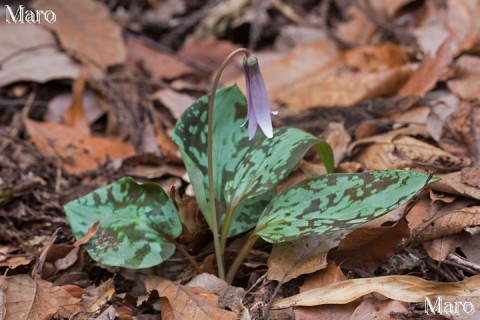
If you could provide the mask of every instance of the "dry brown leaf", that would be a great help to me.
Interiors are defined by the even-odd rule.
[[[386,71],[395,67],[399,67],[407,63],[409,58],[408,54],[400,47],[390,43],[376,46],[370,45],[360,46],[345,52],[344,57],[346,65],[352,68],[355,68],[363,72],[379,72]]]
[[[472,105],[468,102],[462,101],[458,103],[453,102],[453,104],[446,106],[442,104],[438,104],[433,107],[428,119],[427,126],[433,137],[444,150],[460,157],[470,157],[474,155],[476,151],[475,141],[473,135]]]
[[[315,307],[299,307],[294,309],[295,319],[298,320],[308,320],[323,319],[327,320],[348,319],[353,312],[357,307],[359,303],[357,302],[354,302],[344,305],[314,306]],[[340,282],[347,279],[344,275],[339,267],[335,265],[335,263],[330,262],[327,268],[313,274],[309,275],[303,284],[300,288],[300,292],[306,292],[306,291],[327,285]]]
[[[274,244],[268,263],[268,279],[282,282],[286,282],[303,274],[313,273],[326,267],[327,263],[326,258],[329,250],[337,246],[340,241],[351,231],[346,230],[332,233],[325,235],[314,235],[290,242],[280,243]]]
[[[4,296],[2,301],[3,309],[3,320],[42,320],[51,318],[59,309],[57,302],[40,284],[27,275],[16,275],[11,277],[3,277],[3,283],[2,292]]]
[[[188,42],[179,50],[179,54],[183,56],[191,59],[196,62],[199,62],[215,71],[222,63],[227,56],[233,51],[241,47],[228,41],[211,38],[201,38]]]
[[[164,88],[166,89],[161,89],[152,94],[152,100],[158,100],[171,112],[175,119],[179,119],[186,109],[192,105],[195,101],[195,99],[189,95],[183,94],[168,88]]]
[[[410,78],[403,86],[398,93],[398,95],[403,97],[408,96],[420,96],[422,97],[435,86],[441,74],[445,68],[453,59],[457,49],[457,43],[451,38],[447,38],[442,44],[435,55],[429,55],[425,56],[421,63],[419,68],[412,74]]]
[[[475,76],[480,76],[480,57],[470,55],[466,54],[464,54],[456,61],[455,66],[455,68],[457,72],[457,74],[461,77],[470,75]]]
[[[245,296],[245,290],[242,288],[232,286],[227,284],[226,282],[211,274],[203,273],[196,276],[185,285],[192,287],[199,287],[206,290],[211,293],[216,294],[219,298],[219,307],[226,309],[231,310],[238,316],[243,312],[244,308],[242,301]]]
[[[224,310],[219,307],[217,296],[200,288],[177,285],[169,280],[154,276],[148,276],[145,280],[145,286],[148,292],[156,290],[160,297],[166,297],[173,311],[175,319],[190,320],[221,320],[236,319],[235,313]]]
[[[453,252],[459,247],[463,245],[469,238],[468,234],[464,233],[461,233],[447,236],[441,238],[429,241],[423,242],[422,244],[429,257],[437,261],[444,261],[449,254]]]
[[[79,301],[82,299],[72,296],[65,288],[58,286],[53,286],[53,284],[47,281],[41,279],[37,279],[37,284],[41,286],[43,290],[44,290],[50,294],[52,299],[54,299],[58,307],[58,314],[63,317],[70,318],[73,314],[84,310],[84,305]]]
[[[287,104],[290,109],[301,110],[319,106],[352,105],[363,100],[396,94],[399,89],[408,79],[417,66],[409,64],[403,66],[390,69],[386,71],[373,73],[359,72],[352,72],[348,70],[330,70],[326,72],[317,72],[313,74],[306,75],[303,79],[290,83],[289,88],[283,88],[281,92],[273,93],[273,98]]]
[[[84,309],[89,312],[95,312],[105,305],[112,298],[115,291],[113,279],[109,279],[101,284],[100,286],[87,288],[84,291],[82,297],[82,301]]]
[[[7,24],[3,23],[0,27],[0,86],[4,86],[19,81],[30,81],[42,83],[56,79],[72,79],[77,77],[80,71],[80,66],[76,63],[68,56],[57,49],[57,45],[55,39],[52,34],[40,26],[24,24],[26,25]]]
[[[391,313],[404,313],[408,312],[407,305],[408,304],[397,301],[388,300],[384,301],[373,298],[367,298],[357,307],[351,316],[349,320],[361,320],[368,319],[383,320],[387,320],[392,319]]]
[[[350,19],[344,23],[339,24],[336,35],[342,40],[347,43],[358,44],[365,44],[369,42],[373,36],[378,30],[378,28],[356,5],[351,5],[347,10],[346,14]]]
[[[474,206],[458,209],[450,212],[439,217],[434,217],[426,221],[421,225],[417,227],[415,232],[418,232],[416,239],[421,242],[431,240],[461,232],[468,227],[480,226],[480,206]]]
[[[330,252],[329,257],[335,259],[342,267],[349,268],[361,268],[368,272],[372,272],[383,262],[392,256],[398,248],[404,239],[408,239],[410,234],[407,223],[402,219],[393,226],[389,227],[369,228],[363,228],[357,229],[352,232],[344,239],[339,244],[337,250]]]
[[[375,292],[383,295],[393,300],[408,302],[425,302],[425,297],[444,296],[476,297],[480,296],[480,274],[460,282],[448,283],[438,283],[411,276],[388,276],[347,280],[307,291],[273,303],[273,307],[277,309],[295,306],[312,306],[328,304],[344,304],[355,300],[367,294]]]
[[[467,260],[471,262],[476,264],[480,264],[480,236],[476,235],[475,235],[460,248],[463,253],[464,253]]]
[[[134,38],[128,38],[127,41],[128,56],[127,63],[132,69],[136,70],[140,64],[141,69],[152,73],[153,76],[164,79],[172,79],[188,74],[194,73],[195,70],[174,56],[156,50],[147,46],[140,41]]]
[[[323,139],[328,143],[329,143],[333,150],[334,162],[335,168],[344,158],[348,152],[348,146],[352,139],[350,135],[342,123],[336,122],[329,122],[323,133]]]
[[[61,123],[63,119],[65,112],[69,109],[73,102],[73,97],[72,93],[64,93],[56,96],[48,102],[47,110],[44,116],[44,120],[48,122]],[[97,96],[93,92],[89,90],[85,90],[82,97],[84,114],[89,124],[91,124],[98,120],[101,116],[105,114],[105,110],[102,108]]]
[[[126,61],[126,51],[121,34],[121,28],[110,17],[108,8],[102,3],[91,0],[79,0],[66,2],[61,0],[36,0],[30,4],[34,8],[40,10],[46,10],[46,8],[55,12],[57,18],[55,23],[45,25],[54,30],[59,38],[62,47],[70,51],[80,60],[88,63],[93,60],[98,65],[105,69],[109,66],[117,65]]]
[[[452,170],[459,169],[466,166],[470,163],[470,159],[457,157],[434,146],[408,136],[398,135],[394,130],[386,134],[366,139],[363,141],[357,141],[356,146],[367,142],[372,142],[379,141],[366,147],[356,155],[354,159],[365,167],[374,170],[402,169],[414,166],[439,170]]]
[[[480,101],[480,76],[476,75],[472,75],[459,79],[455,80],[451,80],[447,82],[448,88],[460,98],[467,100],[473,100]]]
[[[39,122],[24,118],[23,120],[29,135],[31,139],[39,149],[47,155],[61,156],[63,168],[69,173],[74,174],[97,169],[99,165],[105,164],[108,160],[112,160],[120,158],[125,158],[134,154],[135,152],[132,145],[119,140],[92,136],[81,136],[75,129],[60,124]]]
[[[461,171],[444,174],[439,174],[435,176],[441,179],[441,180],[430,185],[431,189],[441,192],[459,195],[480,200],[480,188],[475,187],[471,186],[463,181]]]

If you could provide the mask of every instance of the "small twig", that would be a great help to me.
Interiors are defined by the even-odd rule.
[[[460,271],[465,271],[473,275],[478,274],[478,272],[468,267],[463,265],[460,263],[454,261],[448,260],[444,260],[443,263],[445,263],[447,265],[454,267],[458,269],[460,269]]]
[[[457,282],[458,280],[454,275],[449,272],[450,270],[447,271],[447,269],[443,269],[433,261],[429,259],[426,260],[428,266],[433,269],[445,279],[451,282]]]
[[[257,280],[248,290],[246,290],[245,294],[249,293],[252,290],[257,287],[260,283],[261,282],[267,277],[267,273],[263,274],[261,277],[260,276]]]
[[[455,262],[464,267],[466,267],[475,271],[474,274],[480,273],[480,265],[471,262],[465,259],[454,253],[451,253],[447,255],[447,259],[451,260],[451,261]]]

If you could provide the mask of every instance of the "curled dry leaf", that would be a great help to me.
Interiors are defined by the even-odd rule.
[[[359,303],[357,302],[352,302],[345,305],[328,305],[309,307],[299,307],[294,309],[295,320],[306,320],[323,319],[327,320],[348,319],[357,307]],[[303,284],[300,288],[300,292],[305,292],[320,287],[347,280],[347,279],[338,266],[334,263],[330,262],[327,268],[313,274],[309,275]]]
[[[367,298],[357,307],[351,316],[350,320],[378,319],[392,319],[392,313],[407,313],[407,304],[397,301],[388,300],[384,301],[373,298]]]
[[[480,206],[472,206],[474,207],[469,207],[458,209],[444,215],[428,220],[421,225],[417,227],[416,233],[418,232],[416,239],[421,242],[439,238],[445,236],[456,234],[468,227],[480,226]]]
[[[398,93],[401,97],[410,96],[423,96],[435,86],[441,74],[449,63],[451,62],[458,47],[452,38],[447,38],[440,47],[436,55],[427,55],[422,61],[419,68],[412,74],[410,78],[403,86]]]
[[[242,288],[232,286],[228,284],[224,281],[213,275],[208,273],[203,273],[196,276],[186,284],[190,287],[199,287],[204,289],[218,296],[219,298],[219,306],[224,309],[227,308],[232,311],[238,316],[243,312],[244,308],[242,301],[245,295],[245,290]]]
[[[268,263],[268,279],[283,282],[287,282],[301,275],[315,272],[324,268],[328,265],[326,258],[329,250],[337,246],[340,241],[351,231],[343,230],[337,232],[326,234],[328,235],[313,235],[290,242],[276,243],[273,247]]]
[[[236,319],[235,313],[224,310],[219,307],[219,300],[217,296],[203,289],[196,287],[189,287],[176,284],[167,279],[154,276],[148,276],[145,280],[145,286],[148,292],[156,290],[160,297],[165,297],[174,315],[174,319],[191,320],[232,320]]]
[[[477,297],[480,296],[480,274],[460,282],[448,283],[438,283],[411,276],[389,276],[347,280],[307,291],[287,298],[274,303],[273,308],[279,309],[295,306],[312,306],[328,304],[344,304],[355,300],[363,296],[374,292],[379,293],[393,300],[408,302],[425,302],[425,297],[446,296]]]
[[[470,159],[457,157],[434,146],[408,136],[400,135],[396,136],[393,131],[385,135],[377,136],[378,142],[371,144],[358,153],[355,160],[371,170],[382,170],[407,168],[411,166],[437,170],[453,170],[462,168],[470,163]],[[362,144],[363,142],[374,141],[374,139],[369,139],[364,141],[358,141],[356,145]]]
[[[455,195],[459,195],[480,200],[480,188],[475,187],[470,185],[462,180],[462,174],[461,171],[459,171],[446,174],[439,174],[435,176],[441,179],[441,180],[430,185],[431,189],[436,191],[453,194]]]
[[[89,312],[95,312],[104,306],[107,302],[111,300],[115,292],[115,288],[114,286],[113,279],[109,279],[101,284],[100,286],[96,287],[92,287],[85,289],[82,296],[83,308]]]
[[[362,268],[368,272],[372,272],[383,262],[392,256],[398,248],[404,239],[408,238],[410,234],[407,223],[402,219],[393,226],[389,227],[369,228],[371,229],[363,228],[357,229],[352,232],[344,239],[340,243],[337,250],[330,252],[329,257],[334,259],[345,268]]]
[[[3,23],[0,28],[0,86],[4,86],[19,81],[31,81],[41,83],[56,79],[72,79],[77,77],[80,71],[80,66],[64,53],[60,52],[57,47],[55,39],[52,34],[40,26],[27,24],[23,25],[11,24]]]
[[[67,2],[60,0],[37,0],[31,3],[32,7],[39,10],[51,10],[55,13],[57,18],[55,23],[45,25],[54,30],[58,37],[63,48],[71,52],[80,60],[89,63],[93,61],[96,65],[106,69],[107,67],[123,63],[126,59],[126,51],[121,34],[121,28],[110,18],[108,8],[102,3],[90,0],[75,1],[74,3]]]

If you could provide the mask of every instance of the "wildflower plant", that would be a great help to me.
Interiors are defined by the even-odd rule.
[[[348,174],[333,174],[333,161],[332,150],[328,144],[299,129],[286,127],[273,129],[267,90],[259,68],[258,60],[245,49],[237,49],[229,55],[220,68],[213,83],[211,94],[196,101],[177,122],[172,138],[179,148],[191,181],[199,207],[212,232],[219,276],[230,282],[247,254],[259,237],[273,243],[289,241],[313,234],[320,234],[357,227],[363,223],[376,218],[402,205],[415,195],[429,181],[426,175],[412,171],[394,170]],[[92,258],[103,264],[131,268],[145,268],[159,264],[168,259],[179,246],[174,240],[181,234],[182,225],[177,210],[172,201],[161,187],[152,183],[138,183],[128,176],[64,205],[73,233],[78,238],[85,236],[92,225],[99,220],[97,232],[85,247]],[[276,187],[292,172],[310,148],[316,148],[329,174],[306,180],[282,192],[277,192]],[[217,90],[221,73],[227,64],[237,54],[244,54],[247,100],[236,85]],[[223,257],[228,239],[248,231],[250,236],[225,275]],[[257,133],[258,126],[263,133]],[[244,126],[248,121],[248,129]]]

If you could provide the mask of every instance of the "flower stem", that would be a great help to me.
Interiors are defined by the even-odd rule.
[[[233,205],[228,208],[228,209],[225,216],[221,230],[220,241],[222,255],[223,255],[226,247],[227,238],[228,236],[228,232],[230,228],[234,213],[237,207],[237,205]]]
[[[259,237],[256,233],[252,233],[248,238],[246,242],[238,254],[228,272],[228,274],[226,280],[227,283],[230,284],[232,283],[235,277],[236,273],[250,250],[254,245],[258,239]]]
[[[215,195],[214,188],[213,165],[213,116],[215,95],[219,82],[220,77],[226,66],[236,54],[242,52],[248,56],[251,54],[246,48],[239,48],[231,53],[223,62],[218,71],[213,82],[209,101],[208,120],[207,155],[208,153],[208,174],[209,190],[211,213],[211,227],[213,235],[214,244],[217,263],[219,277],[225,280],[225,274],[221,248],[219,240],[218,219],[216,211]]]

